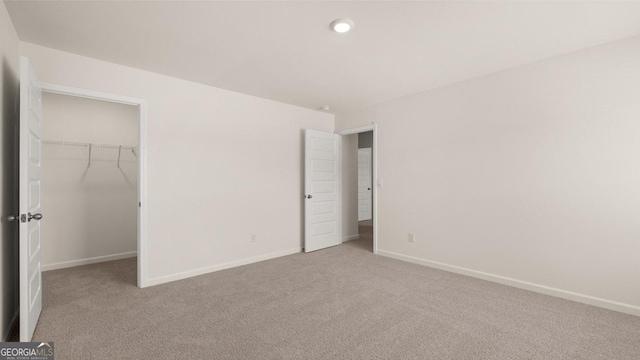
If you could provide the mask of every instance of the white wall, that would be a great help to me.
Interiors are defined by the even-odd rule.
[[[358,206],[358,196],[357,192],[358,182],[358,134],[346,135],[342,137],[342,200],[343,204],[342,211],[342,229],[343,241],[347,241],[357,239],[359,234],[357,218]]]
[[[333,115],[258,98],[80,56],[23,42],[21,46],[21,53],[30,58],[42,81],[49,82],[146,99],[148,103],[148,181],[147,185],[148,233],[148,266],[149,284],[161,283],[234,265],[299,251],[302,245],[303,145],[303,128],[309,128],[332,132],[334,127]],[[250,242],[250,233],[258,235],[255,243]]]
[[[87,147],[64,145],[44,145],[43,150],[43,215],[43,269],[48,270],[125,257],[134,256],[137,248],[137,163],[135,155],[128,150],[121,151],[120,168],[117,162],[118,149],[96,147],[92,149],[91,163],[88,167],[89,151]],[[138,146],[138,108],[134,106],[49,93],[45,92],[43,98],[44,140],[100,144],[111,144],[127,146]]]
[[[574,299],[640,315],[640,186],[640,36],[630,39],[592,48],[358,110],[337,115],[336,128],[342,129],[378,123],[378,175],[385,183],[379,190],[379,250],[383,254]],[[407,242],[408,232],[416,232],[416,243]]]
[[[17,281],[18,271],[17,225],[6,221],[8,215],[15,215],[18,209],[16,194],[14,190],[17,172],[15,159],[17,155],[15,148],[15,136],[17,128],[19,114],[16,106],[19,95],[19,41],[11,20],[6,9],[4,2],[0,1],[0,61],[1,65],[0,76],[1,83],[0,88],[0,138],[2,142],[0,149],[0,158],[2,162],[2,169],[0,193],[0,202],[1,206],[0,221],[1,246],[0,285],[2,291],[0,309],[0,341],[4,341],[8,335],[9,329],[18,310],[18,285]]]

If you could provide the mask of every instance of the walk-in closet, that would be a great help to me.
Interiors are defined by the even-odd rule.
[[[43,241],[43,254],[42,269],[45,271],[135,257],[137,248],[138,170],[138,107],[74,96],[49,93],[43,93],[44,137],[42,145],[43,165]],[[131,284],[135,286],[135,266],[132,266]]]

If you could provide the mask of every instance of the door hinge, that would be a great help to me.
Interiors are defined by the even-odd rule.
[[[141,202],[139,202],[139,207],[141,207]]]
[[[20,219],[21,222],[23,223],[27,222],[27,215],[25,214],[21,214]]]

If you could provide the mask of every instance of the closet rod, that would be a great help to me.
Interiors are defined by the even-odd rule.
[[[90,147],[88,146],[97,147],[102,147],[118,149],[120,148],[129,150],[137,148],[134,146],[127,146],[111,144],[90,143],[72,142],[66,141],[44,140],[42,144],[59,145],[79,146]]]
[[[130,146],[111,144],[89,143],[74,142],[68,141],[42,140],[43,145],[51,145],[47,151],[52,151],[64,149],[66,146],[68,150],[75,149],[88,152],[87,161],[87,168],[91,167],[93,161],[97,161],[94,158],[94,152],[98,158],[98,161],[117,161],[117,167],[121,169],[121,162],[126,161],[124,158],[126,153],[123,153],[123,150],[130,151],[133,156],[137,158],[137,146]],[[104,158],[105,154],[106,150],[107,158]],[[117,156],[115,153],[117,150]]]

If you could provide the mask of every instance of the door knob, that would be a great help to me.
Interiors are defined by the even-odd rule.
[[[18,221],[19,217],[19,215],[9,215],[7,218],[7,219],[9,222]]]
[[[33,219],[37,220],[41,220],[43,218],[42,214],[38,213],[34,214],[29,213],[28,216],[28,221],[31,221]]]
[[[311,196],[310,194],[306,196],[308,198],[306,199],[311,199],[312,198],[312,194]]]

